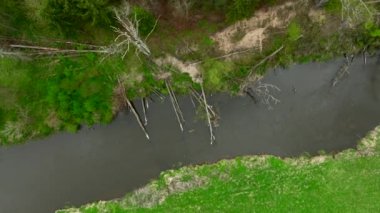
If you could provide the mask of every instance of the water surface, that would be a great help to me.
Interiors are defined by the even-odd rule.
[[[343,60],[338,60],[324,64],[316,63],[293,66],[289,69],[272,71],[265,77],[264,82],[276,85],[281,89],[281,93],[273,93],[281,102],[271,110],[247,97],[231,97],[221,94],[209,97],[209,102],[216,106],[221,116],[220,126],[215,129],[217,141],[216,145],[210,146],[208,129],[204,121],[196,119],[194,107],[188,97],[181,97],[179,101],[186,119],[185,132],[181,133],[169,101],[150,103],[148,130],[152,139],[148,143],[131,113],[122,112],[111,125],[85,128],[76,134],[60,133],[45,139],[11,147],[0,147],[0,213],[21,213],[28,212],[37,213],[52,212],[56,209],[89,202],[120,197],[127,192],[146,184],[152,179],[157,177],[161,171],[184,165],[215,161],[236,156],[252,154],[272,154],[282,156],[295,156],[307,152],[314,154],[321,150],[335,152],[355,146],[358,140],[380,123],[380,70],[376,58],[371,58],[365,66],[361,59],[356,59],[350,70],[350,76],[341,82],[335,87],[331,89],[331,81]]]

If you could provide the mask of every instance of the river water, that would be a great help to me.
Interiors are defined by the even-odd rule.
[[[148,143],[131,113],[123,112],[109,125],[83,129],[76,134],[60,133],[48,138],[21,145],[0,148],[0,213],[39,213],[50,212],[66,206],[78,205],[93,201],[111,199],[123,196],[127,192],[147,184],[152,179],[157,177],[161,171],[185,165],[216,161],[224,158],[252,154],[272,154],[282,156],[296,156],[306,152],[314,154],[321,150],[335,152],[355,146],[360,138],[380,123],[380,68],[377,57],[372,57],[365,66],[360,58],[355,59],[349,70],[351,74],[332,89],[331,82],[344,59],[340,59],[326,63],[315,63],[293,66],[289,69],[270,71],[262,82],[273,84],[279,87],[281,92],[271,93],[281,101],[270,110],[265,104],[256,103],[248,97],[233,97],[223,94],[209,96],[209,102],[215,106],[221,115],[220,126],[215,129],[217,141],[215,145],[210,145],[208,128],[203,120],[196,119],[195,110],[189,97],[180,97],[179,101],[186,119],[185,132],[181,133],[169,101],[160,102],[150,103],[148,114],[149,122],[148,129],[151,139]]]

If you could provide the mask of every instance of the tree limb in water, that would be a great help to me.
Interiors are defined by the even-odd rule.
[[[182,121],[183,122],[185,122],[182,111],[181,111],[178,101],[174,92],[169,82],[167,85],[168,86],[170,90],[169,91],[171,94],[175,102],[175,104],[176,106]]]
[[[272,84],[264,83],[261,82],[261,78],[254,83],[247,87],[246,87],[245,91],[255,102],[260,101],[265,105],[266,105],[269,110],[273,108],[272,104],[276,105],[276,104],[280,103],[280,100],[275,97],[272,93],[271,91],[278,92],[282,91],[278,87]]]
[[[201,87],[203,99],[204,104],[206,112],[207,118],[210,134],[210,141],[211,145],[213,145],[215,141],[215,137],[213,132],[213,128],[210,116],[210,114],[209,110],[207,106],[208,106],[204,90],[203,85],[203,81],[202,79]]]
[[[350,74],[349,72],[349,68],[351,65],[353,61],[354,57],[354,55],[349,56],[351,57],[345,56],[346,61],[344,63],[339,69],[335,75],[332,81],[332,82],[331,86],[334,87],[348,75]]]
[[[206,105],[204,105],[204,103],[202,99],[202,95],[200,95],[197,91],[196,93],[195,89],[191,88],[191,92],[190,90],[192,96],[204,107],[206,107]],[[212,116],[215,120],[217,118],[217,114],[216,113],[209,104],[208,106],[207,104],[207,107],[209,111],[212,115]]]
[[[147,102],[146,98],[142,98],[141,101],[143,110],[144,118],[144,126],[147,126],[148,122],[147,115],[147,110],[146,112],[147,106]]]
[[[182,123],[180,116],[180,113],[178,111],[179,106],[176,106],[176,103],[174,99],[173,95],[171,91],[171,89],[167,80],[165,80],[165,82],[169,95],[172,105],[173,108],[179,125],[182,132],[184,131]]]
[[[135,117],[138,122],[138,123],[140,127],[143,131],[144,132],[147,139],[150,140],[149,134],[148,134],[144,125],[141,119],[134,106],[128,98],[126,98],[126,101],[128,105]]]
[[[149,134],[147,133],[146,129],[141,120],[141,119],[134,106],[131,102],[127,97],[125,91],[125,87],[119,77],[118,80],[119,85],[122,89],[122,95],[124,100],[123,102],[124,106],[128,106],[134,115],[140,127],[144,133],[147,139],[150,140]]]
[[[263,64],[268,60],[280,52],[284,47],[284,45],[282,45],[282,46],[273,52],[269,55],[267,56],[254,66],[251,68],[245,81],[242,85],[240,89],[240,91],[246,92],[247,90],[247,86],[248,88],[251,83],[251,77],[253,73],[257,68]],[[301,35],[300,37],[296,39],[298,39],[302,37]]]

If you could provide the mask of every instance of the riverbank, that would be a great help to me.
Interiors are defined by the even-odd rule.
[[[267,155],[261,156],[247,156],[229,160],[223,160],[214,164],[186,167],[176,170],[171,170],[161,173],[160,177],[146,186],[128,194],[123,198],[111,201],[102,201],[80,207],[56,211],[60,213],[81,212],[159,212],[199,212],[238,211],[278,212],[291,211],[300,212],[312,210],[318,212],[322,211],[347,212],[375,212],[380,210],[380,193],[378,189],[380,185],[380,128],[378,127],[361,140],[356,149],[349,149],[333,155],[327,154],[322,154],[312,157],[305,156],[294,158],[281,158]]]
[[[75,132],[83,126],[110,122],[118,112],[126,106],[125,99],[138,101],[142,98],[148,99],[153,94],[169,95],[171,89],[177,94],[189,94],[194,89],[200,91],[202,85],[207,93],[226,92],[234,95],[250,93],[247,89],[247,85],[255,83],[268,68],[283,67],[293,63],[303,63],[313,61],[322,61],[345,54],[368,54],[379,45],[379,33],[377,19],[372,15],[377,8],[377,4],[366,5],[356,5],[359,1],[351,0],[356,9],[347,11],[334,0],[325,5],[315,5],[313,1],[260,1],[256,4],[243,5],[242,1],[226,1],[225,5],[203,3],[195,1],[187,6],[181,3],[175,4],[144,4],[140,1],[132,1],[131,15],[140,19],[139,31],[142,37],[149,36],[145,39],[150,55],[134,54],[140,50],[131,43],[129,53],[124,49],[117,49],[118,45],[114,40],[118,35],[110,26],[121,26],[114,17],[112,7],[124,12],[122,5],[111,1],[87,6],[70,5],[69,12],[61,10],[58,1],[50,0],[40,4],[36,1],[29,1],[25,4],[13,3],[7,0],[2,0],[5,5],[0,13],[4,16],[1,31],[5,36],[1,38],[0,79],[0,98],[5,101],[0,102],[0,144],[7,145],[23,142],[29,139],[48,135],[54,132],[63,131]],[[6,15],[8,9],[16,14],[13,18]],[[221,8],[228,8],[222,13],[218,12]],[[87,16],[77,15],[86,11]],[[62,23],[62,18],[69,21]]]
[[[345,59],[341,58],[325,63],[314,63],[299,65],[293,65],[288,69],[278,69],[266,74],[261,83],[277,85],[282,90],[271,94],[282,102],[269,106],[260,102],[255,102],[249,97],[237,97],[222,93],[209,96],[208,100],[217,110],[223,116],[215,130],[216,141],[215,145],[210,145],[207,123],[201,119],[196,119],[196,110],[188,96],[179,96],[178,101],[186,121],[183,133],[179,128],[171,107],[171,101],[167,98],[161,101],[157,98],[149,106],[147,129],[152,139],[147,141],[134,118],[126,111],[121,112],[110,125],[96,125],[90,128],[86,127],[74,134],[62,132],[43,139],[20,145],[0,147],[0,189],[0,212],[22,213],[27,212],[49,213],[67,206],[78,206],[101,200],[109,200],[121,197],[159,177],[160,172],[189,165],[197,165],[249,155],[271,155],[285,157],[297,157],[306,152],[313,156],[319,153],[336,153],[343,150],[356,147],[358,140],[380,124],[380,85],[378,57],[369,57],[366,66],[359,57],[354,60],[349,70],[350,74],[341,80],[335,87],[331,86],[334,76]],[[137,110],[142,111],[141,105],[137,105]]]

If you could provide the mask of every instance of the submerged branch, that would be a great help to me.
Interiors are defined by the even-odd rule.
[[[204,107],[208,106],[207,107],[208,109],[214,119],[218,116],[217,115],[210,105],[205,105],[202,99],[202,95],[201,95],[196,91],[194,90],[196,89],[191,88],[191,92],[190,90],[192,96]]]
[[[147,126],[148,122],[147,115],[147,109],[146,111],[147,107],[147,102],[146,98],[142,98],[141,101],[142,102],[142,106],[144,117],[144,126]]]
[[[149,134],[148,134],[144,125],[141,119],[141,118],[137,112],[137,111],[134,106],[128,98],[126,98],[126,101],[128,105],[135,117],[140,127],[143,131],[147,139],[150,140]]]
[[[210,116],[210,113],[208,107],[209,105],[207,103],[206,97],[203,86],[203,82],[202,80],[201,87],[202,93],[204,105],[205,107],[207,118],[210,134],[210,141],[211,145],[213,145],[215,141],[215,136],[213,132],[213,128]]]
[[[142,122],[140,117],[131,101],[127,98],[125,91],[125,87],[119,77],[118,80],[119,85],[122,89],[122,94],[124,101],[123,103],[125,107],[129,107],[134,115],[140,127],[144,133],[146,137],[148,140],[149,142],[150,138],[149,135],[145,127]]]
[[[178,111],[179,106],[176,106],[176,102],[175,101],[168,82],[166,79],[165,82],[167,89],[169,93],[170,98],[172,105],[173,108],[179,125],[182,132],[184,131],[183,125],[180,117],[180,113]]]
[[[353,61],[354,57],[354,55],[349,56],[351,57],[345,56],[346,61],[344,63],[339,69],[335,75],[332,81],[332,82],[331,86],[334,87],[347,76],[351,73],[349,73],[349,68],[351,65]],[[365,64],[366,62],[366,57],[364,60]]]

